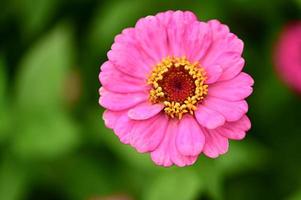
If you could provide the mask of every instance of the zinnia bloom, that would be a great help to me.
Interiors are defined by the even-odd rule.
[[[287,25],[281,34],[278,43],[276,47],[275,60],[280,77],[292,88],[297,91],[301,93],[301,21],[295,22]]]
[[[121,34],[115,37],[115,41],[108,53],[108,60],[101,67],[99,78],[101,83],[99,104],[106,108],[103,116],[106,126],[112,129],[119,138],[122,143],[129,144],[139,152],[149,152],[153,161],[158,165],[169,166],[174,164],[178,166],[192,165],[196,161],[198,156],[202,153],[209,157],[214,158],[228,151],[228,139],[239,140],[245,137],[246,131],[250,129],[250,122],[247,116],[248,104],[244,99],[252,93],[253,78],[241,71],[244,65],[244,60],[241,56],[243,49],[243,42],[230,32],[228,27],[215,20],[207,22],[200,22],[192,12],[168,11],[152,16],[148,16],[139,20],[133,28],[124,29]]]

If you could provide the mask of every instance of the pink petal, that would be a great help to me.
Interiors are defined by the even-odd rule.
[[[167,32],[168,41],[169,53],[170,56],[176,56],[180,57],[186,55],[186,49],[185,42],[183,39],[188,32],[189,28],[193,22],[196,22],[197,20],[194,14],[190,12],[174,11],[176,12],[168,12],[165,14],[160,14],[157,16],[161,23],[164,25]]]
[[[102,65],[101,70],[102,70],[100,74],[99,75],[99,79],[103,87],[113,92],[124,93],[129,93],[134,92],[145,91],[149,90],[149,86],[147,85],[145,80],[136,78],[123,73],[116,69],[116,67],[109,60]]]
[[[157,149],[156,149],[152,152],[151,153],[151,157],[154,162],[158,165],[162,165],[163,166],[168,167],[174,164],[181,166],[191,165],[196,161],[197,157],[198,156],[185,156],[181,154],[180,154],[176,147],[176,143],[175,141],[178,130],[178,121],[173,119],[169,121],[169,124],[166,130],[163,141],[160,144]]]
[[[228,26],[224,25],[222,25],[219,21],[215,20],[210,20],[208,23],[209,29],[212,34],[212,42],[209,49],[208,50],[206,55],[202,60],[203,65],[209,66],[210,65],[214,64],[214,62],[218,56],[222,54],[226,49],[227,45],[226,44],[226,39],[225,39],[230,32]]]
[[[194,14],[190,12],[177,11],[173,12],[171,11],[154,16],[150,16],[143,18],[137,22],[135,28],[129,28],[124,30],[121,34],[116,36],[115,42],[112,46],[112,50],[108,51],[108,58],[120,71],[131,76],[143,79],[145,79],[150,72],[153,66],[159,62],[165,57],[169,55],[177,56],[181,56],[185,55],[182,39],[182,34],[186,27],[197,20]]]
[[[233,78],[239,74],[242,70],[244,66],[245,62],[243,58],[239,55],[236,53],[224,53],[217,58],[214,63],[217,64],[218,64],[222,67],[223,71],[222,75],[220,76],[219,81],[228,80]]]
[[[165,136],[163,140],[163,143],[160,144],[159,147],[152,152],[151,153],[151,158],[155,164],[159,165],[166,167],[169,167],[173,165],[173,163],[170,156],[169,151],[168,141],[165,138],[169,136]]]
[[[207,23],[195,21],[188,27],[186,32],[184,38],[183,37],[185,47],[186,55],[187,58],[193,62],[198,61],[205,56],[210,45],[212,40],[212,36]]]
[[[166,133],[166,129],[168,124],[168,117],[164,114],[160,114],[150,119],[141,121],[137,121],[136,125],[133,128],[130,134],[131,134],[130,139],[130,144],[137,149],[137,151],[142,153],[152,151],[156,149],[161,142],[165,133]]]
[[[205,67],[204,65],[204,70],[205,68],[207,78],[205,82],[207,84],[212,84],[216,82],[221,76],[223,73],[223,72],[222,68],[218,65],[212,65],[209,67]]]
[[[235,140],[240,140],[244,138],[246,134],[246,133],[251,127],[251,123],[249,119],[245,114],[240,120],[233,122],[228,122],[224,125],[223,126],[216,129],[217,132],[227,138]]]
[[[230,52],[234,52],[239,54],[241,55],[243,51],[244,45],[243,41],[236,36],[235,34],[231,33],[230,33],[226,39],[227,39],[228,49],[232,49],[231,50]]]
[[[209,108],[210,109],[218,112],[224,116],[227,122],[228,121],[236,121],[240,119],[248,110],[248,103],[247,105],[246,101],[238,101],[234,102],[221,99],[209,96],[207,96],[204,101],[202,105]]]
[[[223,24],[217,20],[211,20],[207,22],[211,30],[213,35],[213,39],[216,43],[215,48],[220,47],[223,52],[235,52],[239,54],[241,54],[243,50],[243,46],[244,46],[243,42],[232,33],[230,33],[230,29],[229,28],[227,25]]]
[[[176,137],[176,145],[179,151],[182,155],[191,156],[198,156],[201,152],[203,148],[205,142],[205,138],[203,133],[199,125],[191,115],[186,115],[179,121],[178,133]]]
[[[202,105],[199,105],[197,110],[195,112],[195,116],[200,125],[201,125],[209,129],[214,129],[218,127],[223,125],[225,123],[225,119],[223,115],[216,111],[210,109]]]
[[[198,20],[197,19],[197,18],[194,13],[193,13],[189,11],[183,11],[177,10],[179,11],[170,11],[158,13],[155,17],[159,19],[160,23],[164,25],[166,27],[170,26],[170,23],[176,23],[180,21],[181,23],[181,21],[186,24],[190,24]]]
[[[180,167],[182,167],[192,165],[195,163],[198,157],[196,156],[185,156],[181,154],[180,153],[176,148],[172,148],[170,153],[171,159],[174,164]]]
[[[145,102],[143,103],[138,105],[128,111],[128,114],[129,118],[136,120],[143,120],[148,119],[158,114],[164,107],[164,105],[160,103],[156,104],[153,104],[149,102]]]
[[[139,20],[136,24],[135,28],[136,32],[136,37],[139,42],[139,46],[154,62],[148,67],[151,67],[156,64],[160,62],[163,58],[167,57],[169,54],[168,40],[165,26],[164,25],[160,23],[159,19],[153,16],[149,16]]]
[[[182,39],[185,33],[185,28],[186,24],[179,22],[180,23],[175,23],[170,25],[167,29],[167,32],[169,43],[170,54],[177,57],[181,57],[181,56],[185,55],[185,49],[184,42]]]
[[[216,20],[210,20],[208,24],[212,33],[212,43],[205,57],[201,59],[202,65],[209,67],[213,65],[219,65],[223,68],[223,73],[220,79],[223,80],[227,80],[232,78],[238,74],[241,70],[244,64],[244,60],[241,57],[242,52],[243,48],[243,42],[238,38],[234,34],[230,33],[228,26],[222,24]]]
[[[116,36],[114,44],[113,43],[112,48],[107,54],[109,59],[114,65],[118,70],[128,75],[145,80],[151,69],[151,66],[153,66],[154,62],[150,57],[143,52],[137,40],[135,35],[136,31],[134,28],[128,28],[123,31],[120,35]]]
[[[116,93],[109,91],[104,88],[101,88],[99,92],[100,92],[99,104],[104,107],[110,110],[115,111],[119,111],[123,110],[128,109],[148,99],[148,94],[146,93],[141,92],[133,93],[123,93],[125,94],[120,93]]]
[[[134,124],[134,121],[129,119],[127,116],[127,115],[126,111],[120,111],[118,112],[107,110],[103,113],[103,118],[107,127],[113,129],[114,133],[119,137],[120,141],[124,143],[125,144],[129,144],[129,136],[128,136]]]
[[[121,116],[122,112],[116,112],[108,110],[105,110],[103,114],[103,117],[106,127],[113,129],[117,122],[119,117]]]
[[[249,96],[252,92],[253,91],[252,87],[251,87],[254,83],[253,79],[247,74],[242,72],[239,75],[232,79],[227,81],[220,82],[210,85],[210,88],[208,94],[210,96],[216,97],[227,100],[232,101],[237,101],[242,100]]]
[[[204,130],[205,135],[206,139],[206,144],[205,142],[203,153],[207,156],[211,158],[215,158],[222,154],[226,153],[228,150],[228,145],[229,147],[228,140],[228,139],[224,137],[219,134],[214,130]]]
[[[300,20],[298,21],[291,22],[285,25],[285,26],[281,32],[280,37],[276,44],[274,55],[274,60],[277,68],[276,69],[279,75],[287,85],[301,94],[301,61],[300,63],[301,58],[300,53],[301,39],[300,34],[301,36],[301,24]]]
[[[171,19],[174,12],[174,11],[169,10],[165,12],[161,12],[154,16],[160,21],[161,25],[162,24],[166,27],[167,27]]]
[[[161,142],[158,147],[158,148],[151,152],[151,158],[157,165],[161,165],[167,167],[168,167],[174,164],[173,163],[171,159],[170,150],[170,143],[172,143],[173,135],[174,134],[172,128],[174,128],[174,124],[172,127],[172,124],[175,123],[171,120],[170,119],[168,123],[169,123],[162,141]]]

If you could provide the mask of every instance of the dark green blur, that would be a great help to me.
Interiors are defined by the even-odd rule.
[[[161,1],[155,0],[125,1],[69,0],[0,0],[0,200],[199,200],[241,200],[276,199],[301,200],[301,98],[280,81],[274,69],[272,53],[280,31],[287,22],[301,19],[301,0],[224,0]],[[245,70],[255,78],[254,94],[248,99],[250,109],[249,114],[252,121],[252,129],[244,141],[231,141],[229,153],[215,160],[201,156],[195,166],[183,168],[174,167],[165,169],[154,165],[150,160],[149,155],[141,155],[130,147],[122,144],[112,132],[104,127],[102,116],[103,111],[98,104],[98,76],[100,64],[106,60],[106,53],[110,48],[114,38],[122,29],[131,26],[141,17],[170,9],[193,10],[201,20],[218,19],[230,26],[231,30],[245,41],[244,56],[246,60]]]

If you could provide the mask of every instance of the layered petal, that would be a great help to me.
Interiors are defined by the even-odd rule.
[[[160,114],[152,118],[142,121],[136,121],[135,125],[133,127],[130,133],[130,144],[138,150],[136,151],[143,153],[152,151],[156,149],[162,140],[166,132],[166,130],[168,123],[168,118],[165,114]]]
[[[109,91],[104,88],[100,88],[99,94],[100,92],[99,104],[104,107],[110,110],[115,111],[119,111],[131,108],[139,103],[146,101],[148,99],[148,95],[147,92],[126,93],[116,93]]]
[[[231,79],[238,75],[242,70],[245,63],[244,59],[239,54],[231,52],[229,53],[227,52],[221,55],[215,60],[214,65],[219,65],[222,67],[223,71],[219,79],[219,81],[222,81]]]
[[[159,165],[165,166],[166,167],[170,166],[174,164],[181,166],[191,165],[196,161],[197,157],[198,156],[185,156],[181,154],[178,150],[176,146],[176,137],[178,133],[178,121],[176,120],[170,119],[172,120],[169,120],[168,126],[165,133],[164,138],[158,147],[158,148],[151,152],[151,157],[154,162]]]
[[[157,17],[153,16],[149,16],[139,20],[136,24],[135,29],[135,35],[137,39],[139,42],[139,48],[149,56],[154,62],[149,66],[150,68],[154,65],[161,61],[161,60],[169,55],[169,42],[167,34],[166,28],[160,21]]]
[[[185,115],[181,120],[179,123],[178,132],[177,136],[176,137],[176,145],[179,151],[182,155],[191,156],[198,156],[202,151],[203,147],[205,143],[205,138],[204,134],[199,125],[191,115]]]
[[[254,82],[252,78],[247,74],[242,72],[239,75],[232,79],[227,81],[220,82],[210,85],[210,89],[209,90],[208,95],[211,96],[231,101],[237,101],[242,100],[249,96],[252,92],[253,91],[252,86]]]
[[[204,146],[203,153],[207,156],[213,158],[215,158],[222,154],[226,153],[228,150],[229,143],[227,138],[221,135],[214,130],[204,130],[205,136],[206,138],[206,142]]]
[[[195,115],[196,119],[200,125],[209,129],[214,129],[224,124],[226,120],[224,116],[220,113],[214,110],[208,108],[202,105],[199,105],[197,110],[195,111]]]
[[[208,24],[212,32],[212,35],[214,43],[210,52],[208,53],[211,53],[215,55],[221,54],[225,52],[234,52],[240,54],[242,54],[244,44],[243,43],[237,36],[230,32],[230,30],[228,26],[224,24],[222,24],[217,20],[210,20],[209,19]],[[219,50],[217,49],[220,48]]]
[[[201,60],[206,54],[208,49],[209,48],[212,41],[212,36],[211,32],[207,23],[201,22],[196,21],[188,26],[183,39],[185,47],[185,54],[188,59],[192,61],[192,62]]]
[[[169,19],[163,20],[161,21],[161,17],[159,15],[159,19],[161,22],[165,26],[167,33],[169,48],[169,54],[173,56],[181,57],[186,55],[186,51],[185,38],[187,38],[190,32],[189,28],[191,24],[197,21],[195,16],[193,13],[189,12],[175,11],[176,12],[172,12],[165,14],[167,15]]]
[[[143,120],[148,119],[158,114],[164,107],[164,105],[160,103],[156,104],[153,104],[149,102],[145,102],[143,103],[142,103],[129,110],[128,113],[129,118],[136,120]]]
[[[116,36],[115,41],[107,55],[109,59],[114,65],[118,70],[128,75],[145,80],[153,65],[155,64],[155,61],[141,49],[139,42],[136,37],[136,30],[133,28],[128,28],[123,31],[120,35]]]
[[[236,140],[240,140],[244,138],[246,134],[246,133],[251,127],[251,123],[249,119],[245,114],[240,120],[233,122],[228,122],[224,125],[216,129],[216,133],[217,132],[221,135],[230,139]]]
[[[174,11],[168,10],[170,11],[162,12],[158,13],[155,17],[159,19],[160,23],[162,23],[167,29],[170,25],[170,23],[177,23],[177,22],[181,23],[190,24],[198,20],[197,19],[197,18],[194,13],[193,13],[189,11],[183,11],[177,10],[179,11]]]
[[[108,110],[105,110],[103,113],[103,117],[106,127],[113,129],[118,121],[118,119],[122,114],[122,112],[116,112]]]
[[[207,78],[205,81],[206,84],[212,84],[219,80],[219,79],[223,73],[223,69],[219,66],[221,65],[213,65],[209,66],[205,67],[207,66],[202,67],[205,69]]]
[[[141,121],[142,120],[132,120],[127,116],[127,112],[124,111],[118,112],[106,110],[104,113],[103,117],[105,121],[106,126],[113,129],[116,135],[119,137],[120,141],[126,144],[130,144],[137,149],[141,153],[155,150],[162,140],[164,136],[168,122],[168,118],[165,114],[158,115],[149,119]]]
[[[121,142],[125,144],[129,144],[130,140],[130,135],[129,135],[135,123],[135,121],[129,119],[126,112],[124,111],[122,112],[115,112],[115,116],[119,116],[113,128],[114,132],[119,138]]]
[[[113,92],[122,93],[124,93],[139,92],[148,90],[149,88],[145,80],[133,77],[121,72],[117,70],[113,63],[109,61],[106,61],[101,67],[101,72],[99,75],[99,79],[102,84],[102,86],[109,90]]]
[[[222,24],[216,20],[209,20],[208,24],[212,33],[212,42],[208,50],[206,55],[201,60],[202,65],[209,67],[213,65],[219,65],[223,68],[223,73],[220,79],[223,80],[227,80],[232,78],[236,76],[241,70],[244,64],[244,60],[241,57],[242,52],[243,48],[243,42],[235,35],[230,32],[228,26]]]
[[[236,121],[240,119],[248,110],[248,105],[245,100],[240,101],[236,101],[234,102],[221,99],[209,96],[207,96],[202,104],[202,105],[207,107],[212,110],[216,111],[223,115],[225,117],[226,121]]]

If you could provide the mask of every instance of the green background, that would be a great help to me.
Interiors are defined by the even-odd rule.
[[[227,0],[162,1],[152,0],[141,1],[51,0],[0,0],[0,172],[0,200],[127,200],[131,199],[156,200],[217,200],[228,199],[233,200],[278,199],[297,200],[301,199],[301,98],[287,87],[278,77],[274,69],[273,56],[274,47],[280,32],[286,23],[301,19],[301,0],[295,0]],[[103,111],[98,104],[98,81],[99,67],[106,59],[106,53],[110,48],[114,38],[122,29],[134,25],[137,20],[144,16],[171,9],[192,10],[201,20],[218,19],[230,26],[231,30],[245,41],[244,56],[246,60],[245,70],[255,78],[254,93],[248,100],[250,109],[249,114],[252,121],[252,129],[243,141],[231,141],[229,153],[214,160],[201,156],[194,166],[183,168],[172,167],[166,168],[155,166],[147,155],[138,153],[130,147],[122,144],[112,132],[104,127],[102,116]]]

